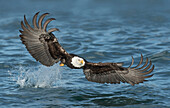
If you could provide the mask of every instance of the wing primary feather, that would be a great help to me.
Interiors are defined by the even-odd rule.
[[[28,24],[25,14],[24,16],[24,20],[25,24],[28,28],[30,30],[34,31],[33,28]]]
[[[35,29],[38,29],[36,22],[38,14],[40,13],[38,11],[33,17],[33,24]]]
[[[143,55],[141,53],[141,59],[138,65],[132,68],[134,68],[134,69],[138,67],[142,64],[143,60]]]
[[[148,70],[151,66],[152,64],[151,59],[149,65],[144,69],[140,71],[142,72]]]
[[[41,15],[38,21],[39,29],[42,29],[42,22],[45,16],[49,14],[50,13],[43,13],[45,14]]]
[[[52,28],[48,30],[48,34],[49,33],[56,31],[61,31],[57,28]]]
[[[22,20],[21,22],[21,26],[23,30],[29,33],[29,31],[25,26]]]
[[[151,69],[148,71],[144,73],[140,73],[143,75],[146,75],[151,73],[154,69],[154,64]]]
[[[141,67],[137,69],[141,69],[145,67],[148,63],[148,59],[147,57],[145,64]]]
[[[153,76],[155,74],[151,74],[153,75],[146,76],[143,78],[149,78]]]
[[[21,30],[18,31],[21,33],[23,33],[23,31]],[[21,36],[21,35],[20,34],[20,36]]]
[[[55,18],[51,18],[47,20],[46,20],[43,26],[43,30],[46,31],[46,28],[49,23],[53,20],[55,20]]]
[[[134,59],[132,55],[131,58],[132,56],[132,61],[130,66],[127,68],[129,68],[133,65],[134,61]]]

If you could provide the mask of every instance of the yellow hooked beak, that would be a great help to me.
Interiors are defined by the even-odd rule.
[[[79,62],[82,64],[85,62],[82,60]]]
[[[64,64],[62,63],[60,63],[60,66],[64,66]]]

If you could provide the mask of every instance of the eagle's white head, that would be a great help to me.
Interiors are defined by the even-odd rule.
[[[74,56],[72,59],[71,63],[74,67],[79,68],[83,67],[85,64],[85,63],[84,59],[77,56]]]

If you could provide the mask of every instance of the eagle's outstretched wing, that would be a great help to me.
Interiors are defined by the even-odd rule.
[[[56,37],[51,33],[54,31],[59,31],[59,29],[55,28],[50,29],[47,31],[46,29],[48,24],[53,20],[56,20],[53,18],[47,19],[42,26],[42,22],[45,16],[49,14],[47,13],[45,13],[41,15],[37,24],[37,17],[39,13],[38,11],[34,16],[33,19],[33,28],[29,25],[24,14],[24,18],[24,23],[22,20],[21,22],[21,26],[23,30],[24,31],[20,30],[21,34],[20,36],[23,44],[25,44],[26,47],[30,54],[38,61],[42,64],[47,66],[51,66],[55,63],[59,61],[64,55],[68,54],[61,46],[58,42]]]
[[[86,67],[84,67],[84,73],[86,77],[87,80],[89,81],[101,83],[114,83],[114,84],[122,82],[125,83],[130,83],[132,85],[136,84],[143,83],[143,81],[146,81],[145,78],[148,78],[153,76],[153,74],[151,75],[147,75],[150,74],[154,69],[154,64],[150,70],[150,68],[152,64],[151,61],[148,65],[148,58],[146,59],[146,63],[142,66],[140,67],[143,61],[143,57],[141,53],[141,59],[138,65],[132,68],[131,66],[133,65],[134,61],[133,57],[132,56],[132,61],[131,65],[127,68],[125,68],[121,66],[116,63],[86,63]]]

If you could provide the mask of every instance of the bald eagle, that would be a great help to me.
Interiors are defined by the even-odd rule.
[[[141,53],[141,59],[138,65],[134,67],[130,67],[134,64],[134,59],[132,55],[132,61],[130,66],[126,68],[127,67],[122,67],[123,63],[100,63],[102,62],[97,63],[93,63],[89,62],[85,59],[77,55],[73,54],[69,54],[59,43],[57,39],[52,32],[60,30],[56,28],[52,28],[47,31],[46,29],[48,24],[53,20],[56,20],[53,18],[47,19],[44,23],[43,25],[42,22],[45,16],[49,14],[50,13],[45,13],[40,16],[37,23],[37,17],[39,13],[38,11],[33,17],[33,27],[31,27],[28,23],[26,18],[24,14],[24,21],[21,21],[21,26],[23,30],[19,30],[21,34],[20,35],[22,43],[26,46],[26,48],[32,56],[34,58],[42,64],[46,66],[51,66],[60,61],[60,66],[62,66],[67,65],[69,68],[74,69],[83,69],[83,71],[87,80],[90,81],[100,83],[107,83],[114,84],[122,82],[124,83],[128,83],[132,85],[138,84],[148,80],[144,78],[149,78],[153,76],[153,74],[149,75],[154,69],[154,65],[147,58],[145,63],[141,67],[141,65],[143,61],[143,57]]]

